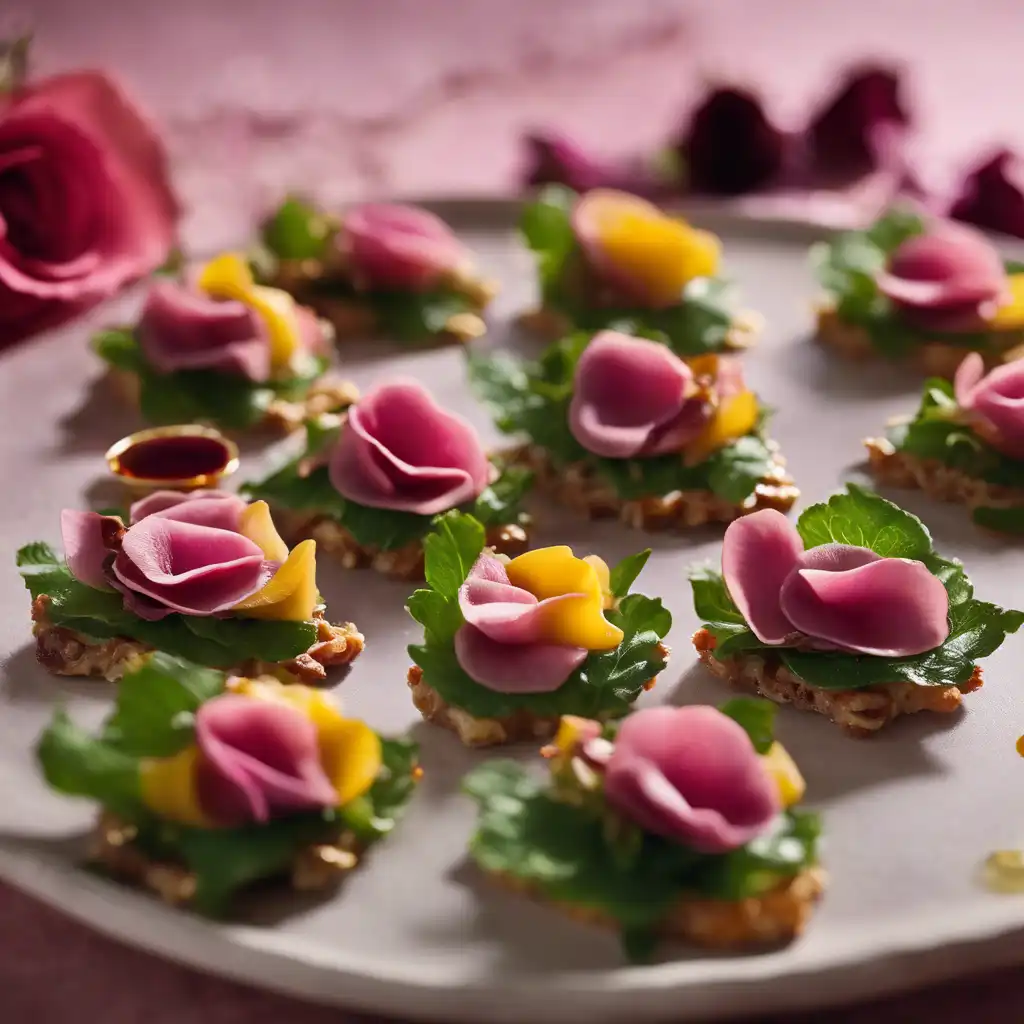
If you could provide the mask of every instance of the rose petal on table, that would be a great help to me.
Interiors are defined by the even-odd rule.
[[[722,561],[723,578],[730,596],[750,628],[763,643],[780,644],[794,631],[794,626],[783,611],[780,602],[780,595],[783,584],[797,564],[804,550],[802,542],[795,528],[783,514],[773,509],[765,509],[733,521],[726,530],[723,538]]]
[[[926,652],[940,646],[948,635],[948,595],[941,581],[920,562],[901,558],[867,558],[856,550],[837,545],[829,568],[803,567],[826,564],[826,557],[801,559],[801,566],[791,573],[782,588],[780,602],[783,613],[796,628],[807,635],[833,643],[849,651],[881,657],[904,657]]]

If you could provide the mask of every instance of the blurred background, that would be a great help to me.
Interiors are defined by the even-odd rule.
[[[286,189],[299,187],[330,203],[370,195],[509,194],[516,186],[523,159],[521,136],[530,129],[558,129],[599,154],[613,156],[656,148],[681,130],[690,107],[709,84],[741,83],[760,91],[779,122],[805,117],[847,65],[869,57],[906,66],[904,86],[914,117],[913,166],[932,188],[944,189],[965,163],[996,143],[1024,143],[1018,98],[1024,93],[1020,0],[713,0],[293,0],[138,2],[134,0],[15,0],[0,20],[34,28],[34,73],[98,65],[118,72],[164,128],[174,163],[176,187],[186,202],[185,241],[204,249],[245,236],[255,218]]]

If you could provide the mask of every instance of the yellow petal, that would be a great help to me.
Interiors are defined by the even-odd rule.
[[[288,293],[278,289],[256,285],[248,264],[239,253],[225,253],[208,262],[199,274],[198,287],[213,297],[240,301],[259,314],[267,326],[271,352],[271,365],[275,368],[286,366],[299,345],[299,329],[294,300]]]
[[[599,244],[606,259],[639,285],[652,304],[662,306],[678,301],[683,288],[691,279],[713,275],[718,270],[720,243],[715,236],[691,227],[683,221],[666,216],[652,204],[624,193],[605,191],[587,196],[588,214],[593,219]]]
[[[162,820],[193,827],[213,827],[212,823],[203,812],[199,804],[196,778],[199,756],[198,747],[191,746],[171,757],[165,758],[144,759],[140,765],[140,780],[143,803]]]
[[[322,691],[296,684],[289,685],[262,680],[243,680],[233,686],[234,691],[254,699],[284,704],[300,711],[312,721],[317,731],[321,764],[338,793],[339,806],[343,806],[368,790],[378,775],[382,761],[381,742],[376,733],[362,721],[345,718],[337,704]]]
[[[692,357],[685,360],[688,363],[695,377],[711,377],[713,380],[717,378],[719,357],[714,353],[709,353],[703,355]]]
[[[582,560],[594,568],[597,575],[602,595],[602,603],[605,610],[611,609],[615,603],[615,599],[611,592],[610,585],[610,570],[606,562],[598,555],[588,555]]]
[[[766,769],[776,782],[783,808],[787,808],[799,802],[804,796],[806,789],[806,783],[799,769],[786,749],[779,742],[774,742],[768,752],[761,757]]]
[[[565,715],[560,718],[558,729],[552,743],[558,753],[565,754],[573,752],[580,743],[600,735],[601,731],[600,723],[579,716]]]
[[[268,504],[263,500],[250,503],[241,514],[238,532],[259,546],[268,560],[282,562],[288,558],[289,549],[280,536],[273,521]]]
[[[266,585],[259,591],[236,605],[232,610],[253,618],[283,621],[309,621],[319,600],[316,580],[316,542],[310,538],[296,546]]]
[[[540,600],[571,594],[582,595],[576,598],[560,602],[548,608],[542,621],[541,636],[543,642],[585,648],[589,650],[605,650],[615,648],[623,639],[622,631],[607,621],[603,615],[604,599],[600,579],[594,565],[575,557],[568,546],[556,546],[527,552],[510,561],[505,567],[511,583],[532,593]]]
[[[728,399],[717,409],[714,415],[702,432],[685,450],[686,461],[692,465],[706,460],[715,452],[730,442],[749,433],[756,425],[759,415],[758,403],[755,395],[749,391],[744,391]]]
[[[1024,327],[1024,273],[1009,275],[1007,284],[1009,296],[1007,302],[996,310],[990,321],[991,325],[1003,329],[1019,328]]]

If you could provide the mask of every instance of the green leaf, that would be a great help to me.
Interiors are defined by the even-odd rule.
[[[893,208],[888,211],[868,229],[864,232],[865,238],[888,256],[907,240],[924,232],[926,224],[923,218],[915,211],[905,208]]]
[[[524,205],[519,226],[525,243],[536,255],[542,291],[546,291],[556,282],[576,244],[571,222],[571,212],[578,196],[573,190],[557,185],[547,185],[539,194],[536,200]]]
[[[470,854],[484,871],[512,876],[550,900],[603,911],[617,921],[633,955],[649,952],[650,946],[639,937],[658,923],[681,900],[694,897],[735,900],[758,894],[816,862],[819,827],[815,816],[792,812],[780,816],[774,827],[745,847],[726,854],[703,854],[652,835],[644,835],[639,854],[627,862],[617,858],[605,840],[602,818],[586,808],[559,802],[520,766],[512,761],[492,761],[479,766],[466,777],[462,788],[480,804],[479,824],[470,844]]]
[[[330,222],[315,206],[295,196],[288,196],[262,227],[262,241],[276,258],[288,260],[318,260],[324,256],[333,232]]]
[[[770,701],[761,699],[740,697],[730,700],[719,706],[719,710],[742,726],[748,734],[755,749],[760,754],[766,754],[774,742],[774,723],[778,707]]]
[[[984,528],[1010,534],[1024,534],[1024,506],[1014,506],[1010,507],[979,507],[974,509],[972,513],[972,519],[978,525]]]
[[[449,644],[463,621],[457,599],[447,598],[433,589],[418,589],[408,598],[407,609],[414,620],[423,625],[428,644]]]
[[[704,626],[716,639],[715,655],[722,658],[731,656],[744,651],[754,650],[764,646],[751,631],[729,595],[720,572],[709,566],[698,566],[691,569],[689,577],[693,594],[695,609]]]
[[[482,551],[485,543],[485,529],[473,516],[457,512],[450,512],[436,518],[434,529],[424,540],[425,565],[425,578],[431,588],[446,598],[456,598],[459,590]]]
[[[533,482],[533,473],[524,467],[514,466],[502,467],[501,475],[484,490],[470,509],[470,514],[484,526],[496,526],[515,523],[521,516],[520,507]]]
[[[747,435],[719,450],[706,464],[707,486],[714,494],[734,504],[742,504],[755,490],[758,483],[765,479],[772,467],[772,455],[763,438],[756,435]]]
[[[649,548],[643,551],[625,558],[612,568],[610,572],[610,590],[612,595],[617,598],[625,597],[649,560],[652,550]]]
[[[193,740],[193,714],[202,703],[223,691],[225,678],[223,673],[203,668],[190,662],[158,652],[132,672],[127,673],[119,684],[115,711],[106,723],[102,736],[102,742],[132,757],[166,757],[177,753]]]
[[[101,740],[96,739],[71,722],[63,709],[58,709],[37,743],[36,757],[48,785],[63,794],[89,798],[118,813],[130,818],[137,814],[141,805],[138,759]]]
[[[60,565],[62,561],[56,554],[50,546],[43,542],[34,542],[20,548],[16,554],[16,563],[17,567],[38,566],[52,567]]]
[[[390,830],[401,816],[415,790],[417,782],[415,772],[418,765],[419,751],[418,745],[412,740],[382,738],[382,766],[368,796],[373,808],[376,826],[380,835]]]
[[[91,343],[96,354],[106,362],[115,368],[132,373],[140,373],[146,365],[133,331],[130,327],[106,329],[93,336]]]
[[[807,549],[834,542],[865,547],[884,557],[896,557],[922,560],[932,552],[931,536],[920,519],[883,498],[854,484],[848,484],[847,491],[833,495],[828,501],[810,506],[799,517],[796,527]]]

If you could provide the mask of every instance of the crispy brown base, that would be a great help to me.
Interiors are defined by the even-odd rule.
[[[791,703],[799,709],[823,714],[850,736],[865,738],[872,735],[899,716],[924,711],[952,714],[960,707],[963,695],[983,686],[982,669],[977,665],[970,679],[960,686],[922,686],[906,682],[900,682],[851,690],[825,690],[809,686],[791,673],[775,659],[758,654],[741,655],[720,660],[714,656],[715,639],[707,629],[699,629],[692,638],[700,660],[712,673],[742,690],[756,693],[779,704]]]
[[[766,508],[787,512],[796,503],[800,493],[785,468],[785,461],[772,441],[773,468],[743,505],[735,505],[708,491],[677,491],[666,495],[630,500],[621,499],[611,486],[584,462],[560,468],[554,465],[545,449],[535,445],[525,445],[502,454],[507,462],[528,467],[534,474],[536,486],[558,502],[592,519],[615,518],[631,527],[651,531],[679,530],[716,522],[727,523],[741,516]]]
[[[124,637],[94,642],[71,629],[53,625],[47,618],[48,596],[40,595],[32,604],[33,634],[36,639],[36,656],[40,664],[56,675],[102,678],[116,683],[154,650],[151,646]],[[324,683],[329,670],[351,663],[364,649],[364,637],[352,623],[333,625],[318,611],[315,616],[319,638],[306,652],[287,662],[272,663],[250,660],[230,669],[231,674],[251,676],[263,674],[287,676],[290,680],[312,685]]]
[[[105,811],[99,818],[91,841],[90,860],[116,878],[152,892],[165,902],[175,906],[188,904],[195,894],[196,882],[194,875],[181,863],[150,860],[134,843],[135,829]],[[290,885],[297,891],[319,891],[337,883],[359,864],[363,849],[351,832],[345,831],[334,842],[312,844],[297,851],[288,874]]]
[[[684,897],[670,910],[658,928],[659,935],[664,941],[684,943],[711,949],[728,950],[777,945],[791,941],[802,933],[826,884],[827,874],[819,867],[811,867],[758,896],[736,901],[715,900],[697,897]],[[539,902],[555,908],[580,923],[615,929],[618,923],[601,910],[549,899],[535,887],[508,874],[487,872],[490,878],[504,888],[524,894]]]
[[[898,450],[885,438],[867,438],[864,443],[867,450],[871,472],[880,483],[894,487],[919,488],[934,500],[964,504],[972,511],[980,507],[1012,508],[1024,507],[1024,489],[991,484],[948,466],[937,460],[923,459],[913,454]]]
[[[336,557],[345,568],[370,568],[386,576],[407,581],[422,581],[424,573],[424,560],[422,544],[418,541],[397,549],[384,551],[360,545],[347,530],[330,517],[274,507],[273,518],[283,536],[291,546],[309,537],[316,541],[318,549]],[[516,523],[490,528],[485,542],[497,553],[514,557],[527,549],[529,542],[527,528]]]
[[[816,308],[817,320],[816,339],[821,345],[855,361],[885,358],[874,345],[868,332],[862,327],[844,322],[837,315],[834,309],[825,302]],[[927,342],[918,346],[900,361],[909,364],[929,376],[936,376],[952,380],[957,368],[967,354],[967,349],[942,342]],[[993,333],[994,348],[981,353],[988,370],[1024,355],[1024,346],[1019,342],[1020,331]]]
[[[355,299],[326,295],[316,284],[333,274],[343,274],[343,268],[328,268],[316,260],[280,261],[276,277],[270,283],[289,292],[302,304],[310,307],[331,323],[335,331],[335,340],[344,341],[380,336],[382,331],[372,307]],[[436,333],[431,340],[437,343],[467,343],[486,333],[486,325],[481,315],[498,291],[497,283],[479,277],[471,267],[457,268],[445,283],[463,295],[476,310],[453,314],[447,321],[444,329]]]
[[[358,400],[359,390],[352,382],[339,379],[328,374],[312,383],[305,397],[294,401],[276,398],[268,406],[263,419],[256,429],[264,428],[278,434],[288,434],[302,427],[306,421],[326,413],[341,411]],[[111,367],[106,374],[111,387],[124,403],[137,408],[140,403],[140,387],[138,377],[134,374]]]
[[[517,323],[528,332],[548,341],[556,341],[573,332],[575,328],[572,320],[560,311],[544,307],[521,314]],[[728,350],[741,351],[750,348],[757,343],[763,328],[763,317],[752,311],[745,311],[736,315],[724,341],[724,347]]]
[[[464,745],[470,747],[483,747],[532,740],[543,740],[555,735],[561,716],[538,716],[524,708],[505,718],[476,718],[465,711],[447,703],[438,692],[425,682],[420,667],[413,664],[408,670],[407,683],[411,691],[413,703],[426,721],[456,733]],[[671,649],[660,643],[658,651],[664,659],[668,659]],[[652,677],[645,685],[645,689],[653,689],[657,677]]]

